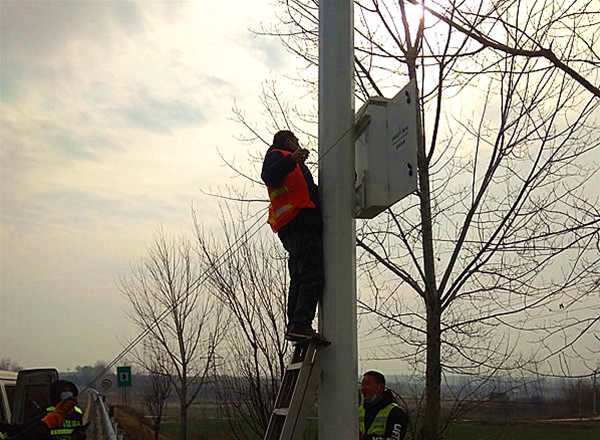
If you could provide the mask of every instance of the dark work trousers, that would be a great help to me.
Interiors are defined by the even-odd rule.
[[[290,277],[290,284],[288,298],[288,330],[311,326],[315,315],[318,302],[322,296],[324,285],[323,244],[321,228],[312,228],[307,225],[296,227],[290,224],[289,227],[285,227],[280,230],[278,235],[289,256],[288,265]]]

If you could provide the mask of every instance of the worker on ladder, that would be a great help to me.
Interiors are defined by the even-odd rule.
[[[290,278],[290,283],[288,296],[286,340],[297,341],[319,337],[318,333],[311,327],[318,303],[322,296],[324,284],[323,251],[323,224],[318,192],[318,188],[305,162],[309,154],[307,149],[300,148],[297,138],[292,131],[284,130],[276,133],[272,145],[266,153],[262,169],[261,177],[267,187],[270,199],[269,216],[268,222],[273,230],[278,236],[289,255],[288,265]]]
[[[363,402],[359,407],[359,428],[360,440],[403,440],[406,434],[408,427],[408,416],[396,401],[391,391],[385,388],[385,377],[382,373],[375,371],[369,371],[364,373],[361,385],[361,393],[363,398]]]

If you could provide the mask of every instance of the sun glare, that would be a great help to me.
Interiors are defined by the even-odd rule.
[[[420,20],[422,20],[424,15],[422,5],[417,5],[406,2],[404,2],[404,6],[408,23],[410,27],[417,26]]]

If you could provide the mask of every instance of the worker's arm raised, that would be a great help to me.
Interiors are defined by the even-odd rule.
[[[269,151],[266,156],[263,165],[261,177],[267,186],[272,187],[276,187],[280,186],[287,175],[295,169],[297,162],[292,158],[294,154],[286,156],[279,152],[273,151]]]

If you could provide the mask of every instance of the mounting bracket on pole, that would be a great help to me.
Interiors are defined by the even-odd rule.
[[[356,142],[368,127],[372,120],[372,116],[368,114],[359,114],[355,120],[354,129],[354,142]]]

